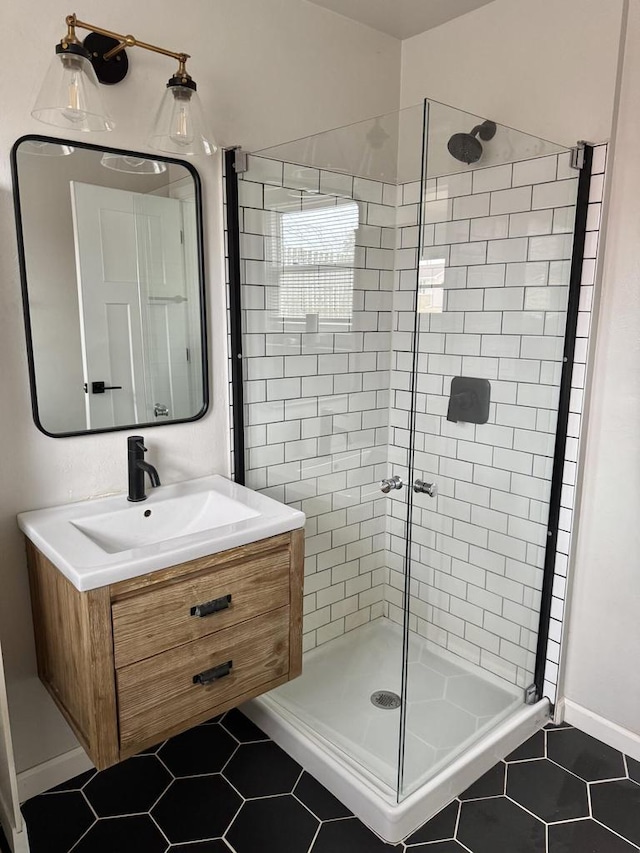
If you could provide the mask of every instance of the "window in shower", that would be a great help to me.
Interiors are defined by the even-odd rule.
[[[423,259],[419,261],[417,308],[418,313],[442,313],[444,304],[444,283],[446,262],[444,258],[435,258],[431,259]]]
[[[352,321],[355,248],[355,236],[358,225],[358,204],[345,202],[311,209],[284,213],[280,220],[281,238],[280,242],[281,250],[279,281],[279,310],[284,319],[304,319],[309,316],[317,316],[319,323],[341,323],[348,325]]]

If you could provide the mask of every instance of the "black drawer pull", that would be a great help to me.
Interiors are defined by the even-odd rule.
[[[196,684],[207,685],[230,674],[233,664],[232,660],[230,660],[225,663],[217,666],[193,676],[193,683]]]
[[[198,617],[205,617],[226,609],[229,608],[233,596],[229,594],[210,601],[193,607],[190,610],[190,615]]]

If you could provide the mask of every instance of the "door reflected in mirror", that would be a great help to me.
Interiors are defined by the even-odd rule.
[[[184,162],[41,137],[25,137],[15,144],[12,157],[33,407],[36,425],[48,435],[58,436],[193,420],[203,415],[208,404],[200,184],[196,170]]]

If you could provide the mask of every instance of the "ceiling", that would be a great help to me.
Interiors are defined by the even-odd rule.
[[[405,39],[438,26],[455,18],[488,4],[491,0],[309,0],[311,2],[400,39]]]

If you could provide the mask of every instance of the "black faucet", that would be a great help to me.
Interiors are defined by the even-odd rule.
[[[146,500],[144,474],[148,472],[153,488],[161,485],[158,473],[154,466],[144,461],[144,454],[146,450],[143,437],[138,435],[128,436],[127,442],[128,448],[128,482],[129,488],[128,501],[137,502]]]

